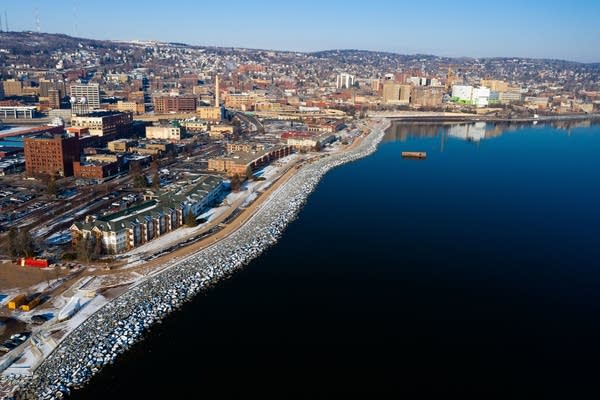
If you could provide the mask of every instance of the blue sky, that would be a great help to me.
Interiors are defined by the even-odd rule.
[[[39,13],[41,31],[104,39],[148,39],[183,42],[192,44],[306,51],[348,48],[389,51],[409,54],[422,53],[446,56],[469,56],[473,57],[514,56],[563,59],[586,62],[600,62],[600,2],[588,0],[536,0],[462,1],[344,0],[263,1],[175,0],[167,1],[105,0],[100,2],[85,0],[8,0],[0,3],[0,14],[4,28],[4,11],[7,11],[9,30],[36,30],[36,8]]]

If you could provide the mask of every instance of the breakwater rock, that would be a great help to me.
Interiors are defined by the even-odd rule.
[[[148,328],[201,291],[245,265],[278,240],[287,225],[295,219],[311,192],[315,189],[323,175],[333,168],[369,155],[375,151],[388,125],[387,121],[380,123],[351,150],[328,154],[302,167],[263,202],[253,216],[233,233],[212,245],[177,262],[159,274],[147,278],[101,308],[70,333],[40,365],[32,377],[9,376],[2,379],[14,385],[14,399],[52,399],[61,398],[90,380],[103,366],[114,362],[118,356],[140,339]]]

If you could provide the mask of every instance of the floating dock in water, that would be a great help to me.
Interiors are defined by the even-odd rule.
[[[411,158],[424,159],[427,157],[427,153],[425,152],[424,152],[405,151],[401,153],[401,156],[405,158]]]

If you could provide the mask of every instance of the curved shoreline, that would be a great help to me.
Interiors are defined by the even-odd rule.
[[[331,169],[367,156],[375,152],[390,124],[388,119],[373,125],[370,133],[353,149],[340,153],[329,154],[301,168],[283,184],[274,191],[248,220],[232,233],[214,244],[175,263],[158,274],[149,277],[105,305],[89,317],[63,340],[54,351],[40,365],[32,378],[15,377],[5,379],[12,383],[19,398],[37,398],[42,399],[59,398],[69,393],[71,389],[83,386],[104,365],[114,362],[117,357],[141,338],[145,330],[198,293],[247,264],[279,239],[288,224],[293,221],[323,176]]]

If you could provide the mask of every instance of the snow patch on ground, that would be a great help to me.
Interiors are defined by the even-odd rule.
[[[109,301],[101,295],[98,295],[92,299],[80,297],[81,307],[77,313],[65,322],[59,322],[55,319],[45,324],[38,330],[34,331],[32,335],[28,340],[29,345],[24,349],[22,354],[6,369],[1,374],[7,376],[14,375],[31,375],[31,369],[36,367],[39,363],[53,351],[59,343],[50,337],[51,332],[60,332],[64,338],[88,318]],[[63,303],[68,301],[62,298]],[[37,346],[34,341],[38,344]]]
[[[243,203],[242,202],[241,207],[246,207],[250,205],[258,196],[259,195],[255,192],[252,192],[251,194],[247,196]]]

